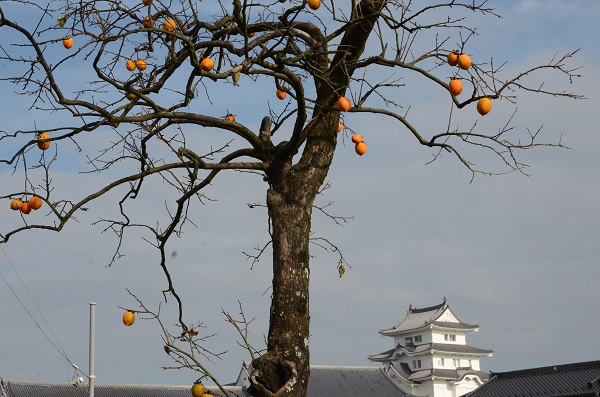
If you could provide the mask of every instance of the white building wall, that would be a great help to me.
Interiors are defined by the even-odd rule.
[[[450,382],[443,380],[436,380],[431,382],[433,385],[433,393],[430,397],[459,397],[455,392],[455,388],[453,386]]]
[[[431,391],[430,397],[459,397],[474,390],[482,384],[479,380],[479,378],[473,377],[466,377],[461,381],[459,383],[445,380],[436,380],[428,382],[431,386],[426,388]]]
[[[432,343],[446,343],[451,344],[466,345],[466,335],[462,333],[456,333],[444,331],[437,331],[432,334]],[[450,339],[454,338],[454,340]]]
[[[421,355],[412,357],[408,356],[404,356],[399,360],[394,363],[404,363],[408,365],[412,369],[410,370],[416,371],[422,369],[432,368],[433,364],[433,355]],[[419,365],[419,360],[420,362],[420,368]]]
[[[461,382],[454,382],[446,380],[439,380],[428,381],[416,386],[412,387],[405,384],[397,383],[401,390],[408,394],[419,397],[459,397],[474,390],[483,383],[476,377],[471,377],[467,376]]]
[[[404,384],[399,384],[397,383],[402,391],[408,394],[419,397],[434,397],[434,388],[432,382],[427,382],[427,383],[419,385],[415,387],[411,387]]]
[[[423,343],[432,343],[433,341],[433,339],[432,335],[431,330],[428,330],[428,332],[424,333],[422,337]]]
[[[480,364],[479,357],[475,356],[470,357],[460,356],[455,356],[450,354],[444,355],[440,354],[436,354],[432,356],[433,368],[440,369],[452,369],[468,367],[472,368],[475,370],[480,370]]]
[[[479,378],[466,376],[461,382],[456,385],[455,391],[456,397],[461,396],[474,390],[482,384],[483,382],[480,381]]]
[[[425,331],[417,332],[405,334],[398,336],[394,337],[394,345],[395,347],[398,343],[404,346],[408,343],[406,338],[411,338],[412,344],[418,345],[428,343],[432,343],[432,335],[430,329]],[[421,341],[417,341],[416,339],[417,335],[421,337]]]
[[[451,311],[447,309],[438,317],[437,321],[446,322],[451,322],[458,323],[459,321],[451,312]]]

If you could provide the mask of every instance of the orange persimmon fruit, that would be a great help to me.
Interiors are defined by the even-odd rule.
[[[201,61],[200,66],[203,71],[209,72],[214,68],[214,64],[215,64],[214,60],[208,57],[206,58],[205,58]]]
[[[459,54],[458,53],[453,51],[454,52],[449,53],[447,57],[447,61],[450,66],[456,66],[458,61]]]
[[[62,42],[64,47],[64,48],[68,49],[72,48],[73,44],[73,38],[71,37],[66,37],[68,38],[64,38]]]
[[[349,111],[352,105],[349,99],[345,97],[340,97],[337,102],[337,106],[339,110],[345,112]]]
[[[175,32],[177,25],[175,20],[169,19],[164,22],[162,26],[164,30],[168,31],[169,32]]]
[[[361,141],[355,145],[355,152],[359,155],[361,156],[366,153],[367,149],[367,145],[365,142]]]
[[[461,94],[462,90],[462,84],[461,80],[457,79],[452,79],[449,84],[449,90],[452,96],[457,96]]]
[[[201,383],[197,382],[199,383],[194,383],[191,389],[192,396],[195,397],[202,397],[205,393],[205,386]]]
[[[29,203],[30,202],[23,202],[21,208],[20,206],[20,211],[24,214],[28,214],[30,213],[32,208],[31,207]]]
[[[139,59],[135,61],[135,64],[138,70],[143,71],[147,68],[147,62],[143,59]]]
[[[11,201],[10,208],[13,210],[18,210],[22,207],[23,203],[23,201],[22,200],[17,198],[18,199],[14,199]]]
[[[458,56],[457,63],[458,67],[465,70],[470,68],[472,64],[472,61],[469,55],[463,53]]]
[[[50,145],[50,136],[47,132],[43,132],[38,134],[37,139],[42,142],[37,143],[38,148],[41,150],[45,150],[49,149]]]
[[[477,103],[477,111],[483,116],[490,112],[492,108],[492,102],[490,98],[486,97],[480,99]]]
[[[33,210],[37,210],[42,207],[43,202],[41,198],[37,196],[33,196],[29,201],[29,205]]]
[[[308,0],[307,5],[308,3],[309,8],[313,9],[311,10],[316,10],[320,7],[321,3],[321,1],[319,0]]]
[[[135,321],[135,315],[132,311],[128,311],[124,313],[123,318],[123,323],[127,326],[131,326]]]
[[[126,69],[130,71],[134,71],[136,68],[136,62],[131,59],[128,59],[126,62]]]
[[[145,16],[142,22],[143,27],[146,28],[150,28],[154,26],[154,22],[153,18],[149,16]]]
[[[286,98],[287,94],[286,92],[281,90],[277,90],[276,93],[277,98],[281,100],[284,100]]]

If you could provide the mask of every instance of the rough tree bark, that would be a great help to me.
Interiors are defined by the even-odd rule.
[[[251,377],[251,393],[255,396],[300,396],[306,394],[309,374],[309,288],[310,266],[309,241],[311,226],[312,205],[320,187],[323,183],[332,160],[336,141],[336,137],[331,128],[325,128],[321,125],[316,127],[313,134],[308,140],[302,160],[297,165],[292,165],[291,155],[286,155],[282,158],[275,158],[272,165],[267,172],[269,187],[267,194],[267,204],[272,224],[273,262],[273,285],[267,353],[253,362],[254,371]]]

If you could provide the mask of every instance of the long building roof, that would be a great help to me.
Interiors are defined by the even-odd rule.
[[[365,397],[369,396],[378,397],[407,397],[407,395],[396,385],[388,377],[381,366],[354,367],[345,367],[312,365],[307,395],[309,397]]]
[[[311,369],[307,393],[307,397],[410,397],[399,388],[389,377],[382,366],[329,366],[311,365]],[[89,397],[88,384],[81,384],[76,387],[71,383],[65,382],[24,381],[20,380],[2,379],[0,383],[0,397]],[[106,384],[96,383],[94,387],[94,397],[191,397],[191,385],[176,386],[172,385],[150,385]],[[231,397],[251,397],[244,385],[228,385],[223,387],[228,391]],[[209,393],[216,397],[224,397],[223,392],[214,386],[206,386]]]
[[[462,397],[577,397],[600,396],[600,361],[592,361],[579,363],[551,366],[506,372],[490,373],[490,380],[477,389]]]
[[[72,383],[66,382],[29,381],[6,379],[2,379],[0,386],[2,397],[89,397],[89,390],[87,384],[81,384],[76,387]],[[144,385],[122,384],[106,384],[96,383],[94,386],[94,393],[95,397],[191,397],[191,385],[184,386],[166,385]],[[231,396],[244,397],[251,397],[249,393],[243,388],[239,386],[224,386]],[[217,397],[222,397],[225,395],[217,387],[211,386],[207,386],[207,392]]]

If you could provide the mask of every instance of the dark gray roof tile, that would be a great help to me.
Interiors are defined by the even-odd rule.
[[[493,354],[493,350],[480,348],[468,345],[436,343],[426,343],[428,344],[412,345],[413,344],[406,345],[398,344],[395,349],[388,350],[378,354],[371,355],[367,358],[372,361],[381,362],[393,359],[395,355],[401,356],[399,355],[405,354],[411,356],[427,354],[433,351],[455,354],[459,354],[477,356],[485,356]]]
[[[442,304],[437,305],[420,309],[410,307],[405,318],[397,325],[388,329],[380,330],[380,334],[388,336],[392,336],[406,333],[415,332],[433,325],[439,326],[445,328],[455,329],[463,331],[470,331],[478,329],[479,325],[464,323],[454,314],[445,300]],[[436,320],[448,309],[458,322],[444,322]]]
[[[89,390],[87,385],[80,385],[76,387],[67,382],[52,382],[9,380],[3,379],[2,384],[3,392],[7,392],[5,397],[89,397]],[[153,385],[134,385],[112,384],[94,384],[94,397],[191,397],[191,386]],[[245,397],[251,397],[245,390],[238,386],[226,386],[225,389],[229,391],[232,396]],[[212,386],[207,386],[208,392],[216,397],[222,397],[223,393],[216,387]]]
[[[488,355],[493,353],[493,350],[489,349],[484,349],[468,345],[450,344],[433,343],[432,346],[432,350],[443,352],[455,353],[459,354],[478,355]]]
[[[490,373],[490,380],[479,388],[462,397],[569,397],[600,396],[600,361],[588,362],[560,365],[498,373]]]
[[[478,324],[474,324],[460,323],[451,322],[433,321],[432,324],[440,328],[452,329],[463,330],[476,330],[480,327],[479,326]]]
[[[308,389],[307,397],[408,397],[388,377],[381,366],[357,367],[323,366],[311,366],[311,372]],[[74,386],[67,382],[48,382],[9,380],[2,380],[3,397],[89,397],[89,391],[87,385]],[[130,385],[96,384],[94,390],[95,397],[191,397],[191,386],[147,385]],[[250,397],[245,388],[238,386],[225,386],[232,396],[243,397]],[[207,390],[216,397],[223,397],[222,393],[217,387],[207,386]]]
[[[406,397],[406,394],[399,389],[388,377],[380,366],[362,367],[345,367],[311,366],[311,372],[307,395],[310,397],[365,397],[369,396],[378,397]]]

